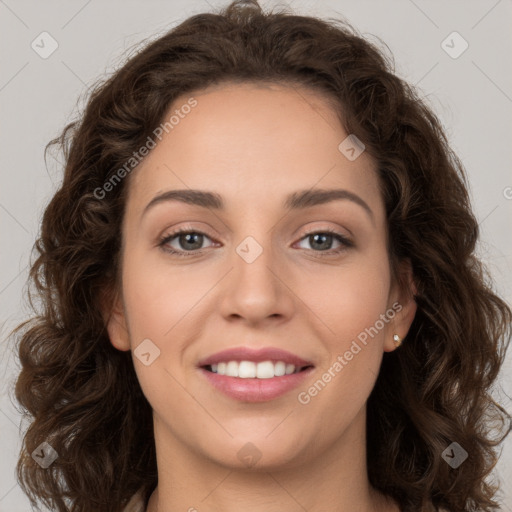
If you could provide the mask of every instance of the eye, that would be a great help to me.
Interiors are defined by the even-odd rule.
[[[199,231],[187,230],[182,229],[166,235],[160,240],[158,245],[165,251],[178,256],[189,256],[193,254],[186,254],[187,252],[191,252],[197,254],[197,251],[201,252],[200,250],[205,237],[209,239],[209,238],[206,234]],[[177,248],[170,243],[175,239],[178,246]]]
[[[204,238],[212,240],[209,236],[200,231],[187,229],[182,229],[163,236],[157,244],[165,252],[181,257],[187,257],[202,254]],[[311,249],[318,257],[334,255],[342,252],[349,248],[354,246],[353,242],[341,234],[331,229],[327,229],[308,232],[300,240],[300,242],[306,241],[310,243],[313,248]],[[338,242],[339,246],[334,249],[331,248],[333,241]]]
[[[354,245],[350,240],[343,235],[331,229],[312,231],[306,234],[301,240],[309,243],[315,252],[325,253],[317,255],[319,256],[337,254]],[[332,249],[333,238],[339,244],[338,248]]]

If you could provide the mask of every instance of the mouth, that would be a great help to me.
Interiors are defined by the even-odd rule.
[[[274,348],[269,348],[257,350],[241,347],[222,351],[199,362],[198,368],[209,384],[225,395],[238,401],[251,402],[262,402],[275,399],[289,392],[298,386],[313,372],[315,367],[313,363],[289,352]]]
[[[243,379],[268,379],[290,375],[299,373],[313,367],[313,365],[309,365],[297,366],[293,364],[280,361],[275,362],[270,360],[261,362],[247,361],[248,360],[238,361],[233,360],[231,361],[224,361],[214,364],[201,366],[207,371],[219,375]]]

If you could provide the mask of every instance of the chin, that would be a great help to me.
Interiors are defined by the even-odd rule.
[[[273,471],[294,468],[306,463],[309,455],[306,447],[301,447],[298,442],[300,435],[296,437],[285,434],[286,442],[278,436],[274,439],[269,439],[266,434],[261,436],[253,435],[240,436],[225,443],[216,444],[216,449],[209,450],[206,456],[218,464],[232,470],[245,470],[257,472],[262,471]]]

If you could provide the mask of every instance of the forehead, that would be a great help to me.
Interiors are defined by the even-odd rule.
[[[239,203],[268,204],[274,195],[282,196],[296,189],[342,187],[365,197],[367,201],[375,203],[380,198],[374,161],[364,151],[355,161],[350,161],[341,153],[339,146],[348,136],[338,118],[334,102],[317,91],[295,85],[242,83],[244,84],[220,84],[176,98],[164,117],[164,122],[174,116],[172,126],[132,175],[129,196],[136,201],[147,201],[154,194],[163,190],[192,188],[219,191],[229,202],[231,198]],[[191,108],[182,108],[191,104],[192,97],[196,105]]]

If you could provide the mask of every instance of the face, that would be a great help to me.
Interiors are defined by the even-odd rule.
[[[303,464],[329,449],[334,453],[345,442],[363,439],[365,403],[376,381],[384,351],[394,350],[393,333],[404,337],[414,316],[414,303],[393,285],[386,245],[387,231],[384,206],[373,161],[364,151],[354,160],[351,149],[339,144],[348,137],[326,100],[316,92],[297,87],[224,84],[194,94],[177,98],[166,119],[177,109],[182,115],[131,176],[122,231],[122,289],[108,325],[111,342],[120,350],[132,350],[135,369],[144,393],[153,408],[157,441],[177,451],[230,467],[241,467],[256,459],[260,467],[284,468]],[[187,197],[168,193],[183,190]],[[230,349],[240,349],[228,354],[215,355]],[[190,191],[212,194],[205,198]]]

